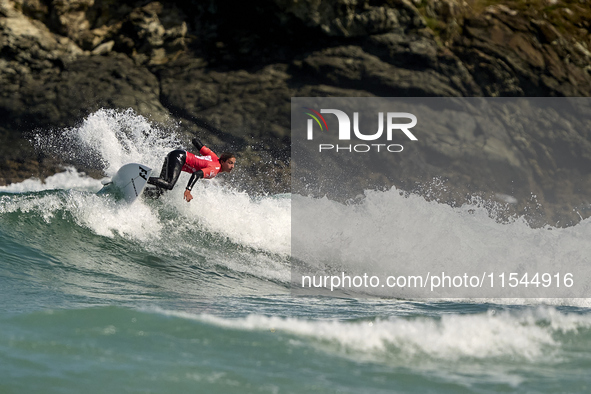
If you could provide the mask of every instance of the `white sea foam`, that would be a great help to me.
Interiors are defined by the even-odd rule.
[[[138,162],[159,170],[164,157],[169,151],[179,148],[181,144],[174,130],[163,131],[143,117],[136,114],[131,110],[123,111],[106,110],[102,109],[90,115],[79,128],[71,129],[70,133],[76,137],[83,147],[99,154],[106,165],[105,172],[111,176],[123,165],[132,162]]]
[[[287,318],[256,315],[233,319],[204,314],[196,315],[187,313],[157,310],[157,312],[200,321],[220,327],[249,331],[267,331],[291,334],[315,348],[347,357],[375,362],[396,363],[403,359],[405,363],[433,360],[445,360],[449,361],[466,360],[506,359],[555,363],[563,361],[561,335],[568,334],[575,336],[591,329],[591,317],[586,315],[563,313],[551,307],[539,307],[535,309],[497,312],[493,310],[478,314],[451,314],[434,317],[397,317],[367,321],[308,320],[299,318]]]
[[[278,199],[267,197],[254,200],[247,193],[223,189],[217,180],[201,180],[193,192],[194,200],[188,204],[183,200],[182,194],[185,188],[179,186],[161,198],[168,208],[172,207],[190,222],[197,217],[204,229],[226,237],[239,244],[274,253],[288,254],[290,250],[290,201],[286,199]],[[180,147],[180,142],[174,131],[168,130],[169,136],[144,118],[130,110],[122,112],[109,110],[100,110],[89,116],[79,128],[67,130],[69,134],[82,144],[84,148],[98,154],[107,165],[106,173],[114,173],[121,165],[131,162],[140,162],[153,168],[157,176],[167,152]],[[187,183],[189,175],[183,172],[177,184],[183,185]],[[224,174],[220,178],[232,175]]]
[[[101,109],[87,116],[78,127],[67,128],[51,133],[38,133],[34,140],[38,148],[49,154],[55,154],[69,160],[80,160],[94,167],[100,166],[107,176],[113,176],[119,168],[125,164],[135,162],[144,164],[159,171],[165,156],[169,151],[180,148],[182,145],[173,125],[164,130],[130,109],[124,111],[107,109]]]
[[[360,204],[345,205],[324,198],[320,199],[298,196],[294,196],[293,215],[292,254],[320,272],[341,271],[357,275],[366,273],[384,278],[389,275],[424,275],[445,272],[449,274],[455,272],[471,275],[495,275],[497,289],[501,287],[498,275],[506,271],[506,280],[502,296],[517,298],[523,296],[511,294],[521,292],[522,288],[510,288],[507,282],[509,272],[530,273],[530,278],[536,273],[558,273],[562,275],[591,266],[591,244],[587,241],[591,236],[591,219],[587,219],[574,226],[566,228],[532,228],[521,218],[509,223],[499,223],[489,210],[475,204],[455,208],[413,195],[405,196],[394,188],[387,191],[368,191]],[[536,297],[536,288],[527,288],[528,296]],[[574,276],[580,285],[585,275]],[[483,291],[475,297],[488,297]],[[545,298],[552,298],[552,292],[546,292]],[[463,297],[458,290],[456,298]]]
[[[74,216],[78,224],[82,226],[90,229],[99,235],[111,237],[117,234],[123,236],[142,241],[153,241],[159,238],[164,227],[160,221],[157,214],[141,201],[139,201],[131,205],[124,202],[114,202],[96,195],[88,195],[72,194],[67,202],[67,208]]]
[[[61,189],[72,189],[98,191],[102,186],[100,181],[87,176],[83,173],[78,172],[74,167],[67,167],[65,171],[48,177],[44,181],[34,178],[25,180],[21,182],[10,184],[6,186],[0,186],[0,192],[13,193],[35,192],[37,191]]]
[[[78,225],[89,229],[101,236],[113,237],[118,234],[133,239],[145,241],[159,236],[162,229],[162,225],[155,214],[144,204],[140,202],[130,205],[123,202],[117,202],[97,195],[93,193],[74,191],[63,193],[57,193],[42,195],[28,195],[4,196],[0,201],[0,213],[9,213],[19,211],[23,213],[37,213],[48,223],[54,220],[63,220],[62,216],[56,219],[56,213],[69,214]]]
[[[291,204],[289,198],[280,198],[269,196],[254,198],[243,192],[224,188],[217,180],[203,180],[196,185],[192,192],[194,199],[188,204],[183,198],[184,189],[180,187],[164,194],[156,205],[164,217],[175,217],[174,223],[167,221],[166,236],[172,241],[160,247],[172,248],[171,253],[182,250],[189,254],[205,254],[209,263],[226,267],[236,272],[241,272],[258,277],[285,282],[289,282],[290,274],[288,260],[290,249],[290,238],[291,234],[290,221]],[[207,233],[213,237],[215,244],[207,246],[216,250],[215,254],[208,250],[203,250],[198,239]],[[179,182],[187,182],[189,175],[183,174]],[[219,242],[231,242],[234,246],[222,246]]]
[[[189,204],[182,199],[182,187],[167,198],[167,202],[174,205],[177,210],[184,216],[190,218],[198,218],[200,224],[209,231],[223,236],[239,244],[264,251],[285,255],[290,254],[291,218],[291,202],[289,198],[276,198],[272,196],[253,198],[245,192],[240,192],[223,188],[215,180],[211,181],[204,180],[193,191],[194,198]],[[185,182],[185,178],[178,181]]]

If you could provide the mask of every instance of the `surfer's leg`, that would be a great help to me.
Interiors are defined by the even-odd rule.
[[[172,190],[178,179],[181,173],[186,160],[186,152],[182,150],[176,150],[169,153],[165,159],[160,175],[160,177],[150,177],[148,181],[151,184],[163,189]]]

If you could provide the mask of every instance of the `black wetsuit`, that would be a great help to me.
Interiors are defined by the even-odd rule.
[[[163,164],[161,172],[159,177],[149,177],[148,183],[166,190],[172,190],[178,179],[181,173],[186,160],[186,151],[182,150],[176,150],[169,153],[166,157]]]
[[[148,179],[148,183],[154,185],[158,188],[168,190],[172,190],[174,187],[179,177],[186,162],[187,152],[183,150],[174,150],[167,155],[163,164],[161,172],[159,177],[151,177]],[[192,176],[186,189],[191,190],[197,180],[204,176],[203,171],[197,171]],[[203,147],[203,145],[200,140],[196,138],[192,140],[193,145],[199,150]]]

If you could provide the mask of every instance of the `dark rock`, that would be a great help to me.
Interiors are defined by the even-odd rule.
[[[587,4],[558,0],[554,7],[512,0],[486,7],[460,0],[328,0],[263,0],[259,2],[224,3],[214,0],[177,2],[93,0],[0,0],[0,111],[3,121],[0,131],[0,176],[5,183],[46,173],[60,164],[35,151],[22,136],[34,130],[50,130],[74,125],[89,113],[101,107],[121,109],[131,108],[155,121],[180,120],[185,133],[199,133],[218,148],[239,151],[245,172],[244,179],[255,179],[258,190],[284,190],[289,187],[290,98],[300,96],[336,97],[341,96],[491,96],[589,96],[591,92],[591,11]],[[430,135],[424,152],[400,167],[395,183],[409,190],[436,173],[454,183],[455,196],[467,191],[467,183],[489,192],[508,188],[509,179],[518,180],[527,191],[538,193],[540,200],[561,208],[582,203],[590,191],[588,136],[552,123],[540,115],[540,130],[556,130],[535,135],[464,128]],[[511,117],[505,114],[502,121],[510,123]]]
[[[400,30],[410,25],[414,27],[423,27],[424,23],[417,10],[407,1],[401,0],[394,2],[397,7],[391,7],[386,1],[381,5],[373,5],[371,1],[352,2],[343,0],[335,0],[319,2],[312,1],[275,0],[275,2],[283,12],[293,15],[311,27],[319,27],[321,31],[330,36],[358,37],[384,33],[396,30]]]

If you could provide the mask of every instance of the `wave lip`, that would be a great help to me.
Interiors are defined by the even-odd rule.
[[[82,172],[78,172],[76,168],[72,167],[66,167],[64,172],[58,173],[48,177],[44,181],[34,178],[28,179],[18,183],[14,183],[4,186],[0,186],[0,192],[9,193],[22,193],[43,191],[48,190],[71,189],[97,191],[103,186],[100,181],[87,176]]]
[[[310,320],[252,315],[237,319],[230,319],[208,315],[179,315],[225,328],[249,331],[258,330],[272,330],[292,334],[322,347],[326,350],[346,357],[364,355],[369,361],[394,362],[402,356],[407,361],[419,362],[426,359],[451,361],[466,360],[496,360],[501,359],[556,363],[561,362],[566,355],[561,349],[571,340],[583,340],[582,347],[591,347],[591,316],[558,312],[555,308],[541,307],[534,310],[508,311],[497,312],[493,309],[481,314],[453,314],[436,317],[398,317],[360,321]],[[167,312],[175,315],[179,313]]]
[[[572,384],[574,388],[588,380],[586,372],[586,355],[591,349],[591,316],[577,312],[563,312],[551,307],[541,307],[533,309],[509,308],[499,311],[491,309],[485,312],[468,314],[461,313],[403,316],[354,320],[321,320],[292,317],[282,317],[253,314],[238,318],[230,318],[211,315],[158,310],[153,312],[199,322],[226,336],[237,337],[264,336],[269,345],[289,348],[290,352],[314,355],[311,359],[330,358],[332,363],[353,362],[356,369],[387,370],[390,376],[409,377],[446,382],[472,388],[488,387],[485,391],[495,390],[491,384],[500,389],[507,386],[537,392],[548,392],[547,383],[556,386]],[[546,375],[549,369],[557,374],[550,378]],[[563,376],[571,376],[567,384]]]

